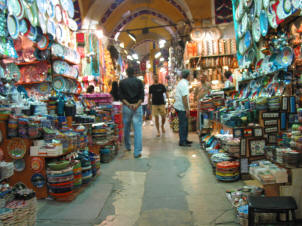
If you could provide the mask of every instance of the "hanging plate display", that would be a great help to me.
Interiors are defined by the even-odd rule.
[[[26,145],[23,139],[19,138],[13,138],[8,141],[7,149],[8,153],[9,156],[14,159],[22,159],[26,153]]]
[[[52,52],[53,55],[59,57],[64,57],[64,47],[62,45],[58,44],[54,43],[56,44],[54,44],[51,46]]]
[[[14,170],[18,172],[22,172],[25,168],[26,164],[25,165],[25,160],[23,159],[18,159],[14,161]]]
[[[244,39],[241,39],[239,43],[239,53],[242,55],[244,55],[245,51],[245,46]]]
[[[241,39],[243,36],[242,30],[242,26],[240,23],[237,28],[237,34],[239,39]]]
[[[294,57],[294,52],[292,48],[288,47],[284,47],[282,51],[278,54],[277,59],[276,59],[279,64],[282,68],[286,68],[292,64]]]
[[[72,18],[74,17],[75,10],[74,9],[73,1],[71,0],[60,0],[62,6],[64,10],[68,12],[69,17]]]
[[[46,13],[48,4],[47,5],[47,0],[36,0],[37,4],[37,8],[38,7],[40,13],[44,14]]]
[[[32,174],[31,181],[31,182],[33,185],[34,186],[38,188],[42,188],[45,184],[46,182],[44,176],[41,174],[37,173],[33,175]]]
[[[17,17],[17,16],[21,14],[22,8],[22,6],[21,6],[19,1],[17,0],[8,0],[7,3],[7,5],[8,13],[13,15]]]
[[[33,157],[31,160],[31,167],[32,171],[37,172],[37,173],[42,171],[44,168],[44,163],[43,159],[42,159],[39,157]]]
[[[58,42],[61,43],[62,43],[64,38],[63,33],[63,29],[61,24],[58,24],[56,27],[56,37]]]
[[[246,33],[248,26],[248,16],[246,12],[243,17],[241,22],[242,26],[242,34],[244,35]]]
[[[244,3],[245,7],[249,8],[252,4],[253,2],[253,0],[244,0]]]
[[[44,15],[45,14],[39,13],[39,23],[42,30],[43,34],[46,34],[47,32],[47,24],[46,19]]]
[[[250,31],[247,31],[244,37],[244,39],[245,51],[249,49],[251,47],[252,43],[252,37]]]
[[[28,31],[28,25],[26,21],[26,19],[23,19],[19,21],[19,32],[23,35],[25,35]]]
[[[48,1],[47,8],[47,15],[50,16],[48,17],[52,19],[55,18],[55,7],[52,2],[53,1]]]
[[[268,20],[266,12],[263,10],[262,9],[260,16],[260,26],[261,34],[264,38],[267,35],[268,31]]]
[[[18,14],[16,16],[17,19],[21,20],[24,16],[24,10],[23,5],[21,0],[18,0],[19,6],[20,6],[20,10]]]
[[[273,10],[272,3],[267,9],[267,14],[269,23],[272,28],[276,29],[278,27],[276,15],[275,11]]]
[[[7,27],[9,35],[14,39],[17,39],[19,35],[19,26],[17,18],[13,15],[8,15],[7,20]]]
[[[283,20],[287,18],[287,17],[291,15],[292,9],[292,5],[291,0],[280,0],[280,1],[277,7],[277,15],[280,20]]]
[[[55,39],[56,37],[56,31],[55,22],[54,24],[53,20],[49,19],[47,23],[47,31],[51,36],[52,34],[52,38]]]
[[[252,26],[253,40],[254,38],[255,42],[259,42],[259,41],[261,37],[260,21],[258,18],[255,18]]]
[[[68,19],[68,26],[70,30],[76,32],[78,30],[78,26],[75,20],[71,19]]]
[[[262,0],[255,0],[254,2],[255,8],[255,12],[256,16],[258,16],[259,18],[262,8]]]
[[[302,4],[302,2],[299,0],[292,0],[292,5],[294,9],[299,9],[300,8],[300,4]]]
[[[64,78],[60,77],[55,77],[53,81],[53,86],[55,90],[59,91],[63,91],[65,88],[65,82]]]
[[[33,14],[32,8],[30,7],[25,7],[25,12],[26,16],[32,26],[33,25],[35,24],[35,16]]]
[[[254,63],[256,59],[256,52],[254,48],[252,48],[248,51],[247,55],[248,61],[252,63]]]
[[[58,3],[55,8],[56,21],[60,23],[61,23],[63,19],[61,7]]]

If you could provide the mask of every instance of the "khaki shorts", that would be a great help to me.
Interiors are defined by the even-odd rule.
[[[158,115],[165,116],[166,114],[166,110],[165,105],[152,105],[152,115],[155,116],[160,116]]]

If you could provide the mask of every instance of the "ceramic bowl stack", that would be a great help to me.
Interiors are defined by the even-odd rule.
[[[268,102],[268,104],[269,110],[273,111],[277,111],[280,110],[280,97],[278,96],[274,96],[276,97],[271,97]]]
[[[79,188],[82,184],[82,171],[81,162],[79,161],[75,161],[73,167],[74,179],[73,183],[74,187],[74,189]]]
[[[92,172],[92,167],[91,162],[89,157],[89,153],[86,151],[82,151],[84,152],[79,153],[79,158],[81,162],[82,172],[82,184],[86,184],[89,183],[93,175]]]
[[[227,161],[223,162],[220,162],[216,164],[216,178],[221,181],[235,181],[239,179],[240,177],[240,165],[238,161]]]
[[[48,163],[47,174],[47,183],[49,191],[49,195],[55,199],[60,200],[64,200],[69,198],[73,193],[74,173],[72,165],[71,167],[69,161],[58,161],[54,162]]]
[[[92,172],[93,176],[97,175],[98,172],[100,168],[100,155],[98,155],[92,152],[89,152],[89,156],[91,163],[92,168]]]

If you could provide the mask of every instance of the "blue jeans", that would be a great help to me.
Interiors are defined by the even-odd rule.
[[[180,111],[176,109],[177,115],[178,113],[179,125],[179,144],[182,145],[186,144],[187,143],[188,133],[188,119],[186,115],[186,111]]]
[[[134,130],[134,156],[138,156],[142,151],[142,125],[143,117],[142,106],[139,107],[135,112],[131,109],[124,105],[123,108],[123,113],[124,133],[124,141],[126,149],[129,150],[131,149],[130,131],[131,125],[132,123]]]

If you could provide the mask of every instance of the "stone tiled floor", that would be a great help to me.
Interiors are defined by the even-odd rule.
[[[143,130],[143,139],[144,147],[142,159],[133,159],[133,153],[125,152],[122,148],[115,160],[108,164],[103,164],[101,168],[101,174],[72,203],[60,203],[48,200],[39,201],[38,225],[53,225],[57,226],[70,225],[80,225],[145,226],[174,226],[189,225],[208,226],[217,225],[230,226],[237,225],[234,212],[225,196],[225,190],[240,187],[243,183],[221,183],[216,180],[206,157],[199,147],[198,138],[195,133],[190,134],[190,139],[194,141],[192,148],[184,148],[178,147],[178,135],[171,132],[167,125],[167,133],[157,138],[154,126],[146,125]]]

